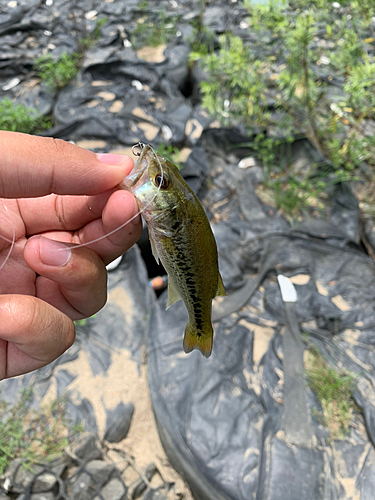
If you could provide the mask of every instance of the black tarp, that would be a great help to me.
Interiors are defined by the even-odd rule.
[[[9,98],[36,108],[42,114],[54,113],[54,127],[44,134],[59,137],[98,151],[123,151],[138,141],[174,144],[192,149],[183,173],[201,197],[212,224],[219,250],[220,268],[229,296],[214,305],[215,333],[213,354],[207,361],[197,351],[185,356],[181,343],[188,314],[180,301],[165,312],[166,292],[157,299],[149,286],[147,269],[136,247],[128,252],[117,269],[109,273],[109,291],[120,290],[117,300],[110,299],[105,308],[77,329],[77,341],[59,360],[36,372],[0,383],[1,398],[13,405],[20,390],[31,384],[41,400],[52,388],[68,397],[67,412],[73,424],[84,420],[87,430],[99,433],[93,400],[73,387],[80,375],[70,368],[85,353],[93,376],[101,380],[108,376],[118,353],[124,353],[141,366],[147,365],[149,388],[160,437],[172,466],[185,478],[197,500],[301,500],[373,500],[375,464],[375,400],[374,393],[375,266],[362,245],[359,206],[348,184],[336,184],[321,218],[292,223],[258,198],[256,188],[263,178],[261,166],[238,169],[238,161],[255,152],[239,145],[251,139],[238,130],[210,129],[211,120],[195,101],[183,94],[188,86],[196,90],[198,79],[204,78],[197,65],[189,75],[187,57],[192,29],[188,21],[200,16],[196,1],[165,2],[149,8],[151,15],[161,8],[179,17],[179,29],[158,63],[142,60],[128,42],[140,16],[144,16],[138,1],[26,2],[0,0],[0,99]],[[307,344],[316,347],[333,369],[351,371],[356,375],[354,395],[358,407],[347,435],[333,441],[317,414],[321,405],[305,380],[303,356]],[[47,51],[55,57],[75,51],[81,36],[92,32],[101,16],[108,18],[99,41],[85,55],[78,77],[60,92],[52,91],[38,79],[32,64],[36,57]],[[230,29],[246,39],[255,35],[239,26],[245,14],[236,2],[210,2],[202,19],[216,35]],[[283,303],[276,278],[280,274],[293,278],[298,299],[292,308]],[[309,163],[322,161],[306,140],[293,143],[293,155]],[[271,33],[260,37],[256,51],[272,50]],[[304,334],[306,340],[291,334],[290,318]],[[113,408],[104,408],[109,428],[116,414]],[[368,221],[366,227],[371,245],[372,223]]]

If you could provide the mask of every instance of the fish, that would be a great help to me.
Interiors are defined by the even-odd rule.
[[[197,348],[207,359],[211,354],[213,341],[213,329],[211,319],[212,299],[226,294],[218,265],[218,253],[215,239],[208,219],[204,209],[198,198],[183,178],[174,164],[155,151],[150,144],[139,143],[132,148],[139,148],[138,160],[129,175],[119,184],[120,188],[130,191],[134,196],[147,225],[152,251],[157,263],[161,262],[168,275],[168,296],[167,309],[182,298],[188,313],[188,320],[185,330],[183,344],[184,353],[188,353]]]

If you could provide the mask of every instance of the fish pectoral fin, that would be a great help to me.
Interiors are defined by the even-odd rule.
[[[186,327],[184,339],[183,344],[184,352],[189,353],[195,349],[198,349],[207,359],[211,354],[212,350],[213,336],[213,332],[211,324],[209,329],[211,330],[202,332],[195,329],[188,323]]]
[[[151,246],[152,253],[155,259],[157,264],[159,264],[160,261],[158,253],[156,249],[156,247],[153,239],[149,231],[149,238]]]
[[[226,296],[227,294],[224,287],[222,279],[220,273],[218,273],[218,284],[216,294],[215,296]]]
[[[175,285],[172,280],[168,277],[168,298],[167,309],[172,305],[182,299]]]

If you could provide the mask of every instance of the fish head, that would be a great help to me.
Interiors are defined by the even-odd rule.
[[[151,145],[142,145],[138,160],[129,175],[119,185],[120,188],[130,191],[135,197],[146,219],[148,214],[164,212],[169,209],[177,205],[181,196],[181,189],[179,189],[182,179],[176,166],[156,152],[154,150]]]

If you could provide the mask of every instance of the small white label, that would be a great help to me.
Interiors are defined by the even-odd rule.
[[[296,290],[293,284],[290,279],[283,275],[278,275],[277,278],[279,285],[283,301],[286,302],[297,302],[297,295]]]

